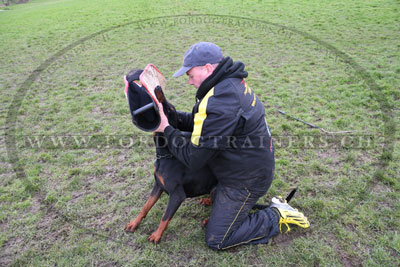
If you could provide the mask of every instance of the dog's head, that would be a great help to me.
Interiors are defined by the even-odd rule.
[[[132,117],[132,122],[140,129],[146,131],[154,131],[159,125],[161,120],[157,106],[153,99],[146,90],[144,86],[139,82],[139,77],[143,70],[132,70],[124,77],[125,85],[125,93],[128,100],[130,112]],[[149,104],[153,104],[150,108],[142,112],[138,113],[134,112]]]

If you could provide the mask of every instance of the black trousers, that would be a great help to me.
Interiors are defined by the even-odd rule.
[[[221,250],[244,244],[260,244],[267,243],[270,238],[280,233],[278,223],[279,217],[270,207],[250,214],[249,213],[260,197],[264,195],[271,185],[271,181],[266,183],[261,181],[262,186],[243,187],[241,188],[237,186],[224,184],[219,182],[216,190],[213,196],[213,205],[211,214],[206,229],[206,242],[209,247],[216,250]]]

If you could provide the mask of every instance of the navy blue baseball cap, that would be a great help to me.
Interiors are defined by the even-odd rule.
[[[208,42],[200,42],[191,46],[186,52],[184,56],[183,65],[172,77],[178,77],[184,74],[192,68],[196,66],[203,66],[207,64],[211,64],[218,63],[222,61],[223,57],[220,47],[212,43]]]

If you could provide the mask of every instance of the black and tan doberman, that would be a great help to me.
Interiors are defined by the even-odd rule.
[[[214,189],[217,183],[216,179],[207,166],[195,171],[189,169],[171,154],[169,150],[163,133],[155,133],[153,137],[155,142],[157,158],[154,165],[154,172],[155,182],[149,198],[142,208],[137,217],[126,225],[126,231],[130,232],[134,232],[140,223],[146,216],[149,211],[158,200],[164,191],[170,196],[166,210],[156,231],[152,233],[148,239],[151,242],[158,243],[172,218],[177,210],[185,199],[189,197],[195,197],[208,194]],[[167,101],[160,87],[154,89],[158,100],[162,104],[164,112],[168,118],[170,125],[176,127],[178,118],[175,107]],[[210,204],[210,199],[205,199],[201,200],[201,204]],[[205,225],[206,219],[203,223]]]

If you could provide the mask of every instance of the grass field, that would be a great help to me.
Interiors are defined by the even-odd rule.
[[[1,8],[0,17],[0,82],[1,98],[0,121],[1,134],[0,151],[0,266],[122,266],[154,265],[169,266],[239,266],[252,265],[287,266],[400,266],[400,170],[399,120],[400,78],[400,1],[286,1],[115,1],[42,0]],[[166,194],[154,207],[135,233],[126,233],[123,228],[140,210],[152,188],[154,152],[151,133],[142,132],[132,125],[123,90],[123,77],[131,68],[143,68],[149,63],[155,64],[167,78],[167,96],[179,110],[190,111],[194,103],[195,89],[189,86],[185,78],[173,79],[172,74],[180,67],[183,54],[190,45],[199,41],[216,42],[227,55],[246,64],[249,75],[247,82],[265,104],[267,119],[276,143],[276,177],[270,190],[261,202],[267,203],[274,195],[284,195],[297,185],[299,190],[292,203],[307,215],[312,226],[308,229],[295,229],[274,239],[267,245],[237,247],[224,252],[214,252],[206,246],[200,222],[209,215],[210,208],[197,205],[199,199],[187,199],[176,214],[159,245],[153,245],[146,239],[157,227],[168,201]],[[352,131],[346,134],[326,134],[280,114],[277,109],[333,132]]]

